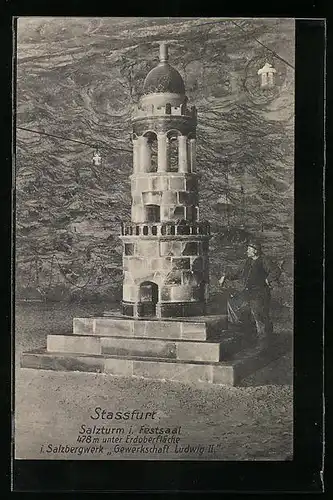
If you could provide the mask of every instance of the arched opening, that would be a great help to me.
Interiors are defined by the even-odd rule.
[[[156,316],[156,305],[158,301],[158,286],[155,282],[146,281],[140,284],[139,294],[138,313],[138,317],[152,317]]]
[[[151,150],[151,172],[157,172],[158,166],[158,149],[157,138],[156,134],[154,134],[151,139],[149,143]]]
[[[178,137],[180,134],[180,132],[176,130],[171,130],[167,133],[168,145],[168,170],[171,172],[178,172],[179,166],[179,154]]]
[[[169,171],[172,172],[177,172],[178,170],[178,143],[177,138],[173,137],[169,139]]]
[[[143,135],[146,139],[147,137],[149,152],[150,150],[150,161],[148,165],[147,172],[157,172],[158,164],[157,154],[158,149],[157,140],[157,134],[152,131],[148,131],[143,134]]]

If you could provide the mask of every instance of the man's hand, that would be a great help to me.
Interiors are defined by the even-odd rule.
[[[265,281],[268,287],[271,288],[271,285],[267,278],[266,277]]]
[[[219,280],[220,285],[223,286],[225,280],[225,276],[222,276]]]

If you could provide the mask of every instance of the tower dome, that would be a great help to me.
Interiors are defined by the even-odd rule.
[[[143,86],[143,92],[141,98],[141,104],[144,108],[147,105],[163,106],[168,103],[172,105],[179,105],[186,101],[184,82],[179,72],[168,63],[168,48],[167,44],[163,43],[160,46],[160,63],[148,73]]]
[[[168,46],[164,43],[160,45],[160,63],[148,73],[143,86],[143,94],[160,93],[185,94],[185,86],[182,78],[178,71],[168,63]]]

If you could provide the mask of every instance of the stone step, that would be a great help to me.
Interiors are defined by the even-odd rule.
[[[227,338],[222,342],[202,342],[183,340],[178,341],[141,338],[111,337],[71,334],[49,334],[47,337],[47,351],[61,352],[65,353],[94,354],[127,355],[164,358],[193,361],[210,361],[215,362],[228,359],[237,351],[247,346],[249,346],[250,342],[244,342],[242,336],[234,336]]]
[[[226,327],[226,316],[217,316],[195,318],[188,320],[177,321],[173,320],[152,320],[130,319],[124,319],[120,317],[103,317],[73,318],[73,333],[76,335],[94,335],[118,337],[153,338],[183,340],[206,341],[219,330],[221,330]]]
[[[221,362],[188,361],[143,357],[107,355],[93,355],[57,352],[49,352],[45,350],[37,350],[23,353],[21,357],[21,368],[28,368],[61,371],[72,371],[102,373],[116,376],[135,377],[158,380],[168,380],[186,383],[205,382],[210,384],[237,385],[243,378],[265,366],[291,349],[286,341],[275,343],[269,350],[259,351],[254,348],[247,349],[237,353],[232,360]]]

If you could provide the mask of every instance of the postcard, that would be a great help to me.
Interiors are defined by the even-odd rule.
[[[19,460],[284,461],[293,460],[293,384],[294,192],[295,20],[290,18],[18,17],[17,22],[16,80],[15,215],[15,333],[14,458]]]

